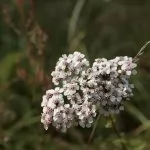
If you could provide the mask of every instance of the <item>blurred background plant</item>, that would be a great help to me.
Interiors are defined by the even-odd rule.
[[[117,55],[125,55],[134,57],[138,51],[146,42],[150,40],[150,0],[62,0],[1,0],[0,5],[1,10],[0,19],[0,97],[0,150],[30,150],[69,149],[73,150],[80,149],[84,149],[91,150],[95,149],[106,150],[112,150],[121,149],[121,142],[123,142],[129,150],[150,150],[150,142],[150,100],[150,84],[150,55],[149,46],[146,51],[139,61],[138,74],[133,80],[136,87],[134,91],[135,95],[131,101],[127,103],[125,111],[119,115],[112,118],[115,120],[116,127],[123,139],[119,139],[113,129],[110,121],[104,118],[100,119],[90,145],[87,142],[92,129],[71,128],[66,134],[57,133],[52,126],[48,131],[44,131],[43,125],[40,122],[41,109],[40,104],[45,90],[52,87],[50,74],[54,69],[57,59],[64,53],[70,53],[77,50],[85,54],[88,59],[92,62],[96,58],[101,57],[112,58]]]

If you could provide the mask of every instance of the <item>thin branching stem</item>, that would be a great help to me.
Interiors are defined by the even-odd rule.
[[[117,129],[114,121],[112,116],[110,115],[109,117],[112,124],[112,127],[116,135],[120,140],[121,145],[122,149],[123,150],[128,150],[127,147],[123,141],[123,139],[121,135]]]
[[[134,62],[137,62],[138,61],[140,56],[144,53],[145,48],[149,45],[150,45],[150,41],[149,41],[145,43],[141,48],[137,54],[134,58],[134,60],[133,58]]]
[[[99,113],[96,120],[91,133],[89,137],[88,142],[90,144],[93,138],[94,134],[96,130],[96,128],[98,124],[98,122],[100,118],[100,113]]]
[[[70,42],[73,38],[75,34],[76,30],[77,23],[79,19],[82,9],[86,0],[78,0],[73,11],[69,24],[68,31],[68,40],[69,44]]]

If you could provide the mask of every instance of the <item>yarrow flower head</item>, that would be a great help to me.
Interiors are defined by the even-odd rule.
[[[73,80],[78,80],[79,77],[82,71],[87,69],[89,67],[89,63],[86,59],[84,55],[85,54],[82,54],[78,52],[75,52],[72,54],[67,55],[69,56],[65,55],[61,55],[63,56],[59,58],[59,60],[56,65],[55,69],[56,70],[51,73],[51,74],[53,78],[52,79],[52,80],[55,86],[56,85],[57,85],[69,83]]]
[[[123,56],[125,57],[117,57],[113,59],[109,60],[102,58],[95,59],[93,65],[89,68],[89,62],[84,55],[79,52],[75,52],[72,54],[67,55],[63,55],[59,59],[56,65],[55,69],[52,73],[52,81],[56,87],[55,89],[47,90],[45,95],[43,96],[43,100],[41,104],[43,108],[42,116],[41,121],[44,125],[45,129],[48,129],[49,125],[53,126],[58,130],[64,132],[72,126],[80,125],[82,127],[91,127],[94,121],[94,117],[99,113],[102,115],[107,116],[113,113],[118,113],[124,109],[124,102],[130,99],[131,96],[133,96],[133,91],[134,85],[130,83],[131,76],[136,74],[136,65],[131,57]]]
[[[123,102],[127,100],[132,96],[133,96],[132,89],[134,88],[134,84],[130,84],[130,81],[131,75],[136,73],[135,69],[136,65],[132,60],[132,58],[126,56],[124,57],[117,57],[114,59],[108,60],[104,58],[100,59],[96,59],[91,69],[90,68],[90,73],[86,73],[88,74],[86,78],[81,80],[84,80],[85,84],[82,88],[84,92],[85,97],[87,97],[88,101],[93,101],[99,104],[100,113],[101,113],[106,116],[107,116],[111,113],[118,113],[122,110],[124,109],[123,104]]]

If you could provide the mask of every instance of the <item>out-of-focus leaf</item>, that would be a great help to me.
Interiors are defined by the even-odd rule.
[[[135,106],[130,103],[126,103],[125,106],[128,112],[132,115],[138,120],[142,123],[144,124],[144,123],[148,121],[148,120],[144,115],[141,111],[140,113],[140,109],[139,111]]]
[[[87,1],[85,0],[78,0],[75,6],[70,20],[68,30],[68,42],[71,42],[75,35],[78,21],[80,16],[80,14],[85,2]]]
[[[138,135],[138,134],[142,133],[142,132],[150,129],[150,120],[148,120],[148,121],[144,123],[140,126],[134,131],[134,134]]]
[[[12,68],[16,63],[17,59],[19,59],[22,55],[22,53],[18,52],[14,53],[16,52],[12,53],[10,53],[10,54],[3,58],[4,59],[0,61],[0,70],[1,68],[0,75],[0,83],[5,83],[7,81],[12,70]]]
[[[15,133],[22,128],[25,127],[31,126],[31,125],[36,123],[39,122],[40,122],[40,116],[33,116],[33,112],[28,112],[30,113],[25,114],[15,125],[10,128],[9,133],[13,134],[12,133],[14,134]]]

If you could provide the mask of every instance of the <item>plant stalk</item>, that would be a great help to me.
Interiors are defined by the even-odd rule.
[[[113,129],[115,133],[120,140],[121,145],[122,149],[123,150],[128,150],[124,142],[123,143],[123,139],[116,127],[115,123],[111,115],[109,117],[111,121]]]
[[[88,140],[88,144],[90,144],[93,138],[94,134],[96,130],[96,128],[98,124],[98,122],[100,118],[100,113],[99,113],[95,123],[94,125],[91,133]]]

